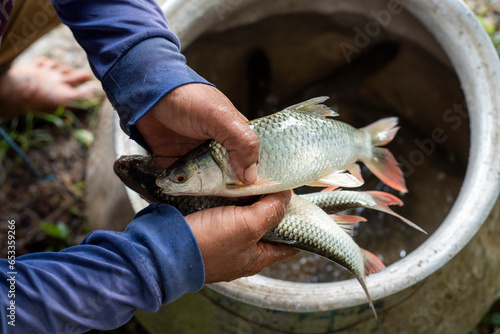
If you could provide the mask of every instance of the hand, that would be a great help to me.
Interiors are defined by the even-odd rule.
[[[173,157],[179,157],[208,139],[214,139],[223,144],[229,152],[232,168],[241,181],[247,183],[254,183],[257,177],[257,165],[259,153],[259,139],[246,123],[248,120],[236,109],[225,95],[214,87],[204,84],[193,83],[178,87],[167,94],[140,119],[136,124],[143,137],[155,155]]]
[[[253,205],[244,207],[231,206],[219,207],[205,210],[186,216],[187,221],[195,235],[203,257],[205,268],[205,283],[210,283],[222,281],[229,281],[241,277],[254,275],[264,269],[264,268],[298,253],[298,250],[286,246],[260,241],[264,234],[270,230],[280,222],[284,216],[286,207],[290,199],[290,191],[267,195]]]

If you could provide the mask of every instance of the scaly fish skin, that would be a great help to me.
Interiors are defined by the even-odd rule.
[[[362,251],[349,234],[341,228],[322,210],[311,202],[294,194],[291,199],[284,219],[275,227],[265,235],[263,239],[281,243],[285,243],[295,248],[311,252],[325,257],[341,265],[351,272],[358,280],[363,280],[364,276],[364,268],[365,258]]]
[[[336,185],[350,187],[362,185],[362,177],[358,175],[356,161],[362,161],[382,180],[398,190],[406,191],[402,174],[389,150],[376,147],[391,141],[397,130],[397,118],[385,119],[359,130],[347,124],[330,118],[336,115],[332,110],[321,104],[326,98],[322,97],[310,100],[287,108],[280,112],[248,122],[248,124],[260,139],[260,150],[257,182],[251,185],[242,184],[231,169],[228,152],[219,142],[211,141],[196,148],[170,166],[157,178],[157,185],[170,195],[211,195],[231,197],[238,197],[276,192],[290,189],[307,184],[324,186]],[[346,173],[348,169],[353,175]]]

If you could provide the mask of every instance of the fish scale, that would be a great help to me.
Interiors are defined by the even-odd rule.
[[[346,124],[332,119],[316,117],[301,112],[285,111],[271,115],[263,121],[258,120],[250,121],[249,125],[261,140],[261,147],[258,177],[263,180],[287,180],[285,182],[301,184],[318,178],[322,175],[344,168],[355,161],[354,157],[362,153],[362,148],[350,146],[347,151],[345,138],[353,138],[357,136],[358,130]],[[303,170],[308,172],[298,174],[296,170]],[[280,137],[280,141],[270,140]],[[282,166],[287,168],[276,168]]]
[[[322,210],[307,200],[294,195],[291,200],[285,217],[278,225],[267,233],[262,239],[289,244],[295,248],[314,253],[325,257],[341,265],[345,268],[364,285],[365,256],[359,247],[349,235],[340,227]]]
[[[377,203],[369,193],[365,192],[342,190],[344,191],[337,191],[329,193],[324,192],[305,194],[302,197],[320,206],[325,211],[328,213],[333,213],[353,209],[360,207],[367,207],[369,208],[377,205]]]

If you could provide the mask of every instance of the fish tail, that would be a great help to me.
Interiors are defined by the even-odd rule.
[[[394,137],[399,129],[397,125],[398,121],[398,117],[391,117],[382,119],[363,128],[361,130],[369,134],[371,141],[372,148],[368,158],[362,160],[369,169],[382,181],[389,186],[399,191],[404,193],[408,192],[405,183],[402,172],[397,162],[391,152],[387,149],[377,147],[388,144]]]
[[[364,275],[356,276],[357,279],[360,284],[365,292],[370,306],[376,319],[378,318],[374,305],[367,288],[365,280],[365,276],[370,274],[379,272],[385,268],[385,266],[381,260],[375,255],[367,250],[361,249],[365,260],[365,271]]]
[[[426,234],[428,233],[420,227],[414,223],[398,214],[388,207],[391,205],[397,205],[402,206],[403,202],[395,196],[391,194],[379,191],[367,191],[366,193],[370,195],[376,204],[372,208],[392,215],[400,219],[407,224],[412,227]]]
[[[363,160],[363,161],[370,171],[374,174],[383,182],[387,185],[403,193],[407,193],[408,191],[406,187],[404,177],[399,165],[392,154],[388,149],[377,147],[373,147],[372,150],[371,158]]]
[[[399,129],[398,124],[398,117],[390,117],[381,119],[361,129],[366,132],[370,135],[373,146],[383,146],[391,142]]]

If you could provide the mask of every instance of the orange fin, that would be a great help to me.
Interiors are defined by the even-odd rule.
[[[327,187],[321,190],[320,192],[330,192],[334,191],[340,187],[338,186],[329,186],[331,187]]]
[[[375,255],[367,250],[361,249],[364,255],[365,259],[365,275],[368,275],[379,272],[384,269],[385,269],[385,266],[383,262]]]
[[[354,275],[362,287],[367,297],[369,305],[373,312],[375,318],[377,321],[378,317],[374,305],[367,288],[365,280],[365,276],[374,273],[379,272],[385,268],[385,266],[381,260],[376,256],[372,253],[361,248],[363,254],[365,259],[365,271],[364,275]]]
[[[335,222],[338,226],[342,228],[345,232],[351,236],[353,236],[353,230],[355,226],[358,222],[364,222],[367,220],[364,218],[359,216],[351,215],[335,214],[331,214],[333,215],[329,215]]]
[[[388,207],[391,205],[397,205],[402,206],[403,202],[395,196],[391,194],[379,191],[367,191],[366,193],[370,195],[373,199],[375,201],[376,205],[371,208],[390,214],[400,219],[407,224],[412,227],[426,234],[428,233],[420,227],[414,223],[398,214]]]
[[[368,168],[382,181],[389,186],[399,191],[404,193],[408,192],[404,181],[403,174],[398,165],[394,157],[389,150],[377,147],[385,145],[392,141],[399,128],[397,125],[398,121],[398,117],[392,117],[388,118],[385,118],[371,124],[359,130],[367,132],[371,138],[371,143],[373,146],[371,159],[364,159],[363,161]]]
[[[372,147],[372,159],[364,159],[363,161],[370,170],[374,174],[382,181],[387,185],[401,192],[406,193],[408,192],[405,183],[404,179],[403,174],[397,162],[392,154],[388,149],[377,147]]]

